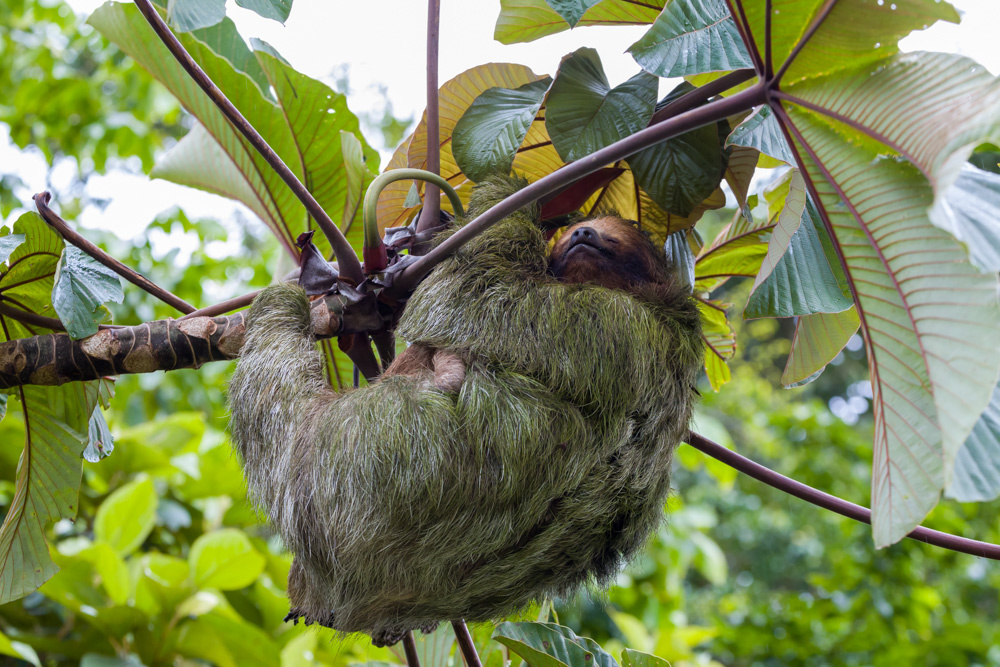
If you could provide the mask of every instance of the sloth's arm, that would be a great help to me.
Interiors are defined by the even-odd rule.
[[[289,492],[288,479],[300,479],[293,473],[308,455],[309,432],[316,411],[337,398],[324,377],[322,360],[312,337],[309,304],[302,289],[287,283],[266,288],[254,301],[248,313],[245,343],[229,385],[230,427],[233,442],[242,457],[248,485],[255,499],[278,526],[282,522],[282,513],[294,509],[294,503],[284,496]]]

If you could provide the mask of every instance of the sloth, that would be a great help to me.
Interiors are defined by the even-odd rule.
[[[343,633],[368,632],[376,645],[393,644],[414,628],[428,629],[444,620],[484,621],[505,617],[544,597],[571,594],[585,584],[605,586],[662,521],[673,451],[687,431],[703,351],[697,306],[662,253],[634,224],[611,215],[576,223],[549,249],[534,205],[498,222],[436,268],[413,293],[396,331],[410,346],[374,384],[339,394],[328,385],[311,331],[309,302],[300,287],[273,285],[256,298],[247,316],[246,341],[230,384],[231,439],[242,461],[250,495],[295,555],[288,581],[292,620],[318,623]],[[523,187],[522,179],[494,178],[473,190],[469,219]]]

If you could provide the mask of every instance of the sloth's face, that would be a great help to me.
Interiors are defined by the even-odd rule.
[[[630,223],[619,218],[608,216],[585,221],[568,228],[553,247],[550,257],[550,273],[564,282],[595,284],[614,289],[628,289],[634,286],[656,282],[658,273],[654,258],[656,250],[652,243]]]

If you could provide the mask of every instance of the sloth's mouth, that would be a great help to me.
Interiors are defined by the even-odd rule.
[[[573,256],[582,253],[609,259],[613,257],[613,253],[606,248],[586,239],[584,239],[577,242],[569,248],[565,254],[565,258],[568,259]]]

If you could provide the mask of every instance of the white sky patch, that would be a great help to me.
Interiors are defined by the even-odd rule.
[[[376,87],[384,84],[396,116],[419,116],[425,105],[425,51],[426,3],[415,0],[376,0],[366,3],[334,2],[327,0],[295,0],[288,23],[283,26],[235,6],[234,0],[228,0],[227,11],[245,38],[258,37],[272,44],[298,71],[331,84],[336,72],[347,64],[352,92],[348,99],[352,111],[361,112],[377,107],[381,100]],[[554,35],[527,44],[503,45],[493,39],[494,25],[500,10],[499,1],[442,0],[439,78],[440,84],[471,67],[488,62],[523,63],[538,74],[555,74],[561,57],[585,45],[598,50],[612,86],[636,74],[640,69],[625,50],[645,32],[646,26],[583,28]],[[138,234],[161,212],[180,204],[191,218],[212,217],[233,225],[236,211],[251,215],[246,208],[225,198],[113,168],[107,174],[91,176],[86,187],[90,197],[110,200],[106,207],[88,206],[74,223],[84,226],[107,229],[127,238]],[[996,42],[996,26],[1000,25],[999,0],[950,0],[964,15],[961,26],[939,23],[900,42],[903,51],[926,50],[960,53],[978,61],[996,75],[1000,72],[1000,49]],[[15,172],[27,185],[28,194],[52,187],[64,186],[73,173],[70,163],[49,173],[39,150],[20,151],[10,143],[8,130],[0,124],[0,164],[5,172]],[[101,0],[68,0],[77,13],[86,15],[102,4]],[[185,251],[195,239],[170,238]],[[9,224],[23,211],[17,211],[5,221]],[[661,84],[661,92],[673,86]],[[389,155],[383,152],[382,165]]]

